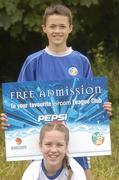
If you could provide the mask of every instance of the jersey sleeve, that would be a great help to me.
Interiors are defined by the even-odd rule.
[[[91,67],[91,65],[88,59],[89,58],[85,58],[84,65],[84,69],[83,70],[84,76],[85,78],[89,78],[93,77],[93,73]]]
[[[23,175],[21,180],[34,180],[34,177],[33,168],[32,164],[30,164],[25,171]]]
[[[35,75],[34,66],[32,62],[32,59],[29,57],[31,56],[29,56],[24,63],[22,67],[17,81],[19,82],[30,81],[34,81],[35,79]]]
[[[34,180],[38,179],[40,170],[41,162],[41,160],[36,161],[38,160],[34,161],[28,166],[23,175],[21,180]]]
[[[81,180],[86,180],[85,172],[84,171],[82,167],[78,164],[74,158],[70,158],[69,160],[71,168],[73,172],[73,175],[72,180],[77,180],[77,177],[80,177]]]

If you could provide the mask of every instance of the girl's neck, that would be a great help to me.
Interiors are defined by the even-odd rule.
[[[59,171],[62,169],[62,164],[56,167],[57,166],[48,166],[47,163],[46,165],[44,161],[44,168],[46,172],[47,176],[53,176]]]

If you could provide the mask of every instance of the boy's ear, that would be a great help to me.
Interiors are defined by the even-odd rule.
[[[43,26],[42,24],[42,29],[44,33],[46,32],[45,29],[46,29],[44,24]]]
[[[73,25],[70,25],[70,33],[71,33],[73,29]]]

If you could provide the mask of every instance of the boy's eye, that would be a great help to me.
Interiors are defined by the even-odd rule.
[[[50,28],[53,29],[57,28],[58,27],[61,29],[65,29],[67,27],[63,25],[58,26],[54,25],[51,25]]]
[[[64,29],[66,27],[63,25],[61,25],[60,28]]]
[[[55,25],[51,25],[50,28],[52,28],[52,29],[56,27]]]

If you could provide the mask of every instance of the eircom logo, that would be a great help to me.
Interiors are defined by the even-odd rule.
[[[51,114],[47,115],[39,115],[38,118],[38,122],[44,121],[48,122],[53,121],[66,121],[67,119],[67,114]]]

